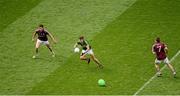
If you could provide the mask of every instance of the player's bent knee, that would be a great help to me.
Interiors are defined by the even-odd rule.
[[[80,56],[80,58],[82,61],[85,57],[84,56]]]
[[[49,48],[52,47],[48,44],[45,45]]]
[[[38,49],[39,47],[40,46],[36,46],[35,49]]]

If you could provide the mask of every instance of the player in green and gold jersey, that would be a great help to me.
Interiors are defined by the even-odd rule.
[[[103,66],[95,56],[93,51],[92,48],[87,41],[87,40],[84,39],[84,36],[81,36],[79,39],[79,40],[74,46],[75,49],[79,44],[82,48],[82,52],[80,56],[80,59],[83,60],[87,61],[88,63],[89,64],[91,60],[91,59],[96,63],[99,68],[103,68]],[[89,54],[91,58],[86,57],[87,54]]]

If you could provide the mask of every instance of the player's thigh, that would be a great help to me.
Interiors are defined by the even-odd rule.
[[[97,59],[96,58],[94,53],[91,53],[90,55],[93,60]]]
[[[170,64],[170,62],[168,58],[167,57],[162,61],[166,64]]]
[[[80,56],[84,57],[85,55],[86,57],[86,52],[85,54],[86,50],[82,50]]]
[[[43,41],[43,44],[47,46],[49,49],[51,47],[49,41]]]
[[[86,54],[81,54],[80,57],[80,59],[82,59],[86,58]]]
[[[84,59],[86,57],[85,50],[82,50],[81,54],[80,55],[80,59]]]
[[[35,47],[38,48],[39,48],[42,43],[42,41],[38,39],[37,39]]]
[[[161,60],[155,59],[155,64],[160,64],[161,62]]]
[[[88,51],[88,54],[93,55],[94,55],[94,53],[92,49]]]
[[[94,61],[95,59],[96,58],[94,54],[90,54],[90,56]]]

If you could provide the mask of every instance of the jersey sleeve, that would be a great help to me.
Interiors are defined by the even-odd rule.
[[[89,45],[89,43],[86,39],[85,41],[86,45]]]
[[[44,31],[48,36],[49,34],[48,30],[44,30]]]
[[[78,45],[82,45],[81,44],[78,40],[77,43]]]
[[[155,44],[153,44],[152,48],[152,52],[155,52]]]
[[[168,48],[166,44],[164,44],[164,49],[167,50]]]
[[[36,28],[35,33],[38,33],[39,30],[37,29]]]

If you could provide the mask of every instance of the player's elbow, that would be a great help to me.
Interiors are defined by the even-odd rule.
[[[89,50],[91,48],[88,46],[86,46],[87,50]]]

